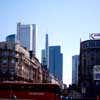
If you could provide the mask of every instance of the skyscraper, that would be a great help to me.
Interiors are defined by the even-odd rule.
[[[34,24],[28,24],[26,25],[19,23],[17,25],[17,40],[22,46],[26,48],[30,51],[33,51],[33,55],[35,56],[36,48],[36,25]]]
[[[79,60],[79,55],[75,55],[73,56],[72,57],[72,84],[78,84],[78,72]]]
[[[14,34],[10,34],[12,35],[8,35],[6,38],[6,41],[9,42],[15,42],[16,38],[16,35]]]
[[[60,49],[62,48],[59,46],[50,46],[49,49],[49,67],[50,73],[51,73],[61,81],[62,81],[63,65],[63,54],[62,54]]]
[[[42,53],[41,56],[41,63],[46,66],[47,66],[48,70],[49,68],[49,52],[48,39],[48,34],[46,34],[45,37],[45,49],[43,49],[41,53]]]
[[[45,45],[45,50],[46,62],[47,67],[49,70],[49,53],[48,40],[48,34],[46,34]]]
[[[41,63],[44,65],[46,65],[46,58],[45,53],[45,49],[43,49],[41,53],[42,53],[41,56]]]

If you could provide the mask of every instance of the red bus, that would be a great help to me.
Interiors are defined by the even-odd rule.
[[[0,100],[61,100],[60,93],[60,87],[56,84],[50,84],[46,83],[48,84],[43,83],[39,84],[35,83],[37,84],[32,83],[20,82],[4,82],[0,83]]]

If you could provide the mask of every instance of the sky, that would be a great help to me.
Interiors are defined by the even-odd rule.
[[[48,33],[49,37],[49,45],[60,45],[61,47],[61,51],[63,54],[63,79],[64,83],[69,84],[71,84],[72,78],[72,56],[75,55],[79,54],[80,42],[80,37],[82,41],[83,40],[89,39],[89,33],[96,32],[94,33],[100,32],[100,0],[0,0],[0,41],[2,41],[4,40],[6,35],[15,33],[16,35],[16,31],[17,23],[20,22],[24,24],[36,24],[37,26],[37,38],[36,42],[37,42],[36,54],[38,59],[41,60],[41,48],[42,50],[45,46],[45,34]]]

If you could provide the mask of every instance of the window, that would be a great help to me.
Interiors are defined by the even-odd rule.
[[[3,56],[7,56],[7,51],[4,51],[3,54]]]
[[[89,46],[89,42],[85,42],[82,44],[82,48],[88,48]]]
[[[11,55],[14,56],[15,56],[15,52],[13,51]]]
[[[14,66],[10,66],[9,69],[10,71],[14,71],[15,70]]]
[[[14,80],[14,77],[12,76],[11,75],[10,80]]]
[[[95,47],[95,41],[89,41],[89,46],[91,47]]]
[[[1,67],[1,69],[2,73],[6,73],[7,71],[7,67]]]
[[[96,47],[100,47],[100,41],[96,41]]]
[[[5,64],[6,64],[8,60],[6,59],[7,58],[3,59],[2,63]]]
[[[15,63],[15,59],[11,59],[11,63],[14,64]]]

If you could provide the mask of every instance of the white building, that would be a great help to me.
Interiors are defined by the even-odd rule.
[[[33,55],[35,56],[36,48],[36,24],[28,24],[26,25],[19,23],[17,25],[17,40],[22,46],[26,48],[30,51],[33,51]]]

